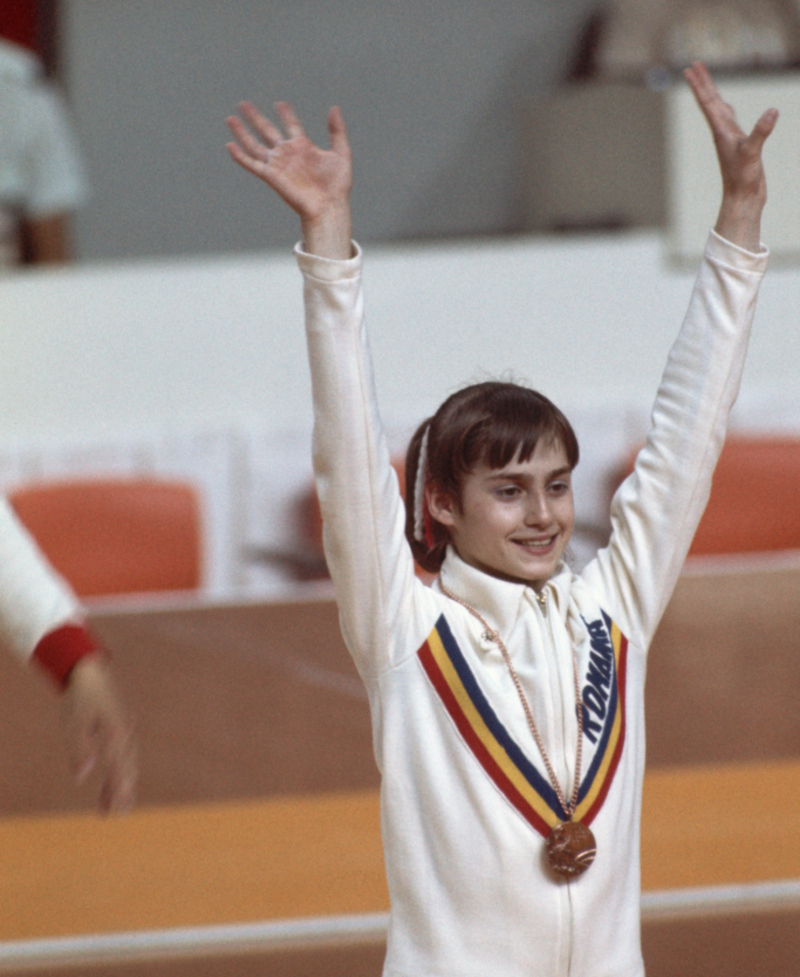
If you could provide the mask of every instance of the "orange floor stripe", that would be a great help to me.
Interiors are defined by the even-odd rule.
[[[662,769],[649,772],[645,779],[642,828],[642,881],[644,890],[751,883],[800,877],[800,761],[777,761],[769,763]]]
[[[388,908],[380,836],[377,792],[285,798],[242,804],[232,803],[138,810],[122,818],[101,819],[91,814],[0,820],[0,940],[9,940],[232,923],[311,916],[374,912]]]
[[[381,847],[377,791],[279,798],[260,801],[141,809],[123,818],[103,819],[87,814],[0,819],[0,941],[387,911],[388,905]],[[767,764],[656,770],[646,776],[642,837],[643,886],[648,890],[747,883],[800,877],[800,761]]]

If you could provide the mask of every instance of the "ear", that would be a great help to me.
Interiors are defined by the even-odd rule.
[[[447,527],[454,526],[458,510],[456,502],[451,494],[433,486],[429,486],[426,490],[426,501],[428,510],[432,518]]]

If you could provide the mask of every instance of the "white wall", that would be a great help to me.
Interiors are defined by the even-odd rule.
[[[51,271],[32,270],[0,279],[0,490],[23,477],[77,472],[144,470],[189,476],[202,487],[209,509],[211,582],[217,594],[257,579],[274,580],[274,565],[261,574],[242,557],[250,546],[285,552],[298,545],[291,504],[310,482],[310,398],[303,336],[300,279],[290,253],[264,253],[235,258],[91,265]],[[644,434],[649,407],[670,345],[680,325],[695,274],[669,265],[660,235],[642,232],[609,236],[533,237],[443,245],[371,247],[366,256],[367,306],[379,394],[394,449],[401,451],[410,429],[458,385],[487,376],[512,375],[549,394],[571,417],[582,445],[582,461],[576,473],[577,513],[590,545],[604,525],[607,477]],[[738,425],[800,432],[800,342],[795,325],[800,304],[800,268],[776,266],[764,282],[740,403]]]
[[[0,438],[103,434],[133,429],[267,421],[274,426],[310,420],[299,276],[289,252],[226,258],[88,265],[57,270],[31,270],[0,279]],[[686,305],[694,273],[669,266],[659,234],[645,232],[607,236],[531,237],[454,244],[371,247],[366,254],[367,307],[382,407],[388,417],[420,415],[433,409],[448,392],[465,381],[510,370],[564,404],[650,399]],[[800,300],[800,268],[775,266],[766,278],[744,383],[749,389],[793,391],[800,375],[800,344],[795,327]]]
[[[234,261],[141,263],[75,266],[61,270],[28,270],[0,280],[0,310],[3,350],[0,389],[0,430],[5,436],[31,437],[81,433],[92,436],[130,429],[213,424],[263,413],[280,420],[304,409],[305,372],[301,356],[301,303],[288,254],[267,260],[262,256]]]

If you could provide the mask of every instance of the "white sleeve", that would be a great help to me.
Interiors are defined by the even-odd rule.
[[[360,250],[354,258],[344,262],[327,260],[295,251],[304,280],[307,340],[311,370],[315,422],[313,448],[315,473],[322,514],[326,559],[336,590],[344,638],[362,674],[374,676],[391,665],[395,648],[409,648],[408,628],[414,628],[411,594],[424,586],[415,577],[413,559],[404,534],[405,511],[377,410],[372,368],[363,317]]]
[[[80,605],[66,584],[49,566],[5,499],[0,498],[0,646],[26,663],[42,637],[68,622],[79,622],[82,617]]]
[[[652,413],[652,427],[645,445],[637,456],[634,471],[619,488],[612,502],[612,533],[609,545],[581,574],[589,586],[612,603],[608,609],[628,635],[647,648],[672,593],[709,496],[713,471],[724,441],[729,413],[737,396],[760,282],[766,267],[767,252],[752,254],[711,233],[683,326],[671,350]]]

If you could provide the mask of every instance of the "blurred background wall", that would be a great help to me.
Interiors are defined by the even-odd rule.
[[[359,237],[367,241],[519,230],[520,115],[526,104],[549,94],[565,74],[583,25],[597,0],[438,0],[388,0],[295,0],[288,2],[189,0],[103,0],[61,0],[63,76],[86,149],[93,185],[93,201],[78,218],[78,250],[87,259],[286,247],[297,235],[293,218],[231,166],[224,151],[225,119],[245,97],[270,111],[275,100],[292,100],[314,138],[324,139],[327,107],[341,104],[350,129],[356,160],[355,222]]]

